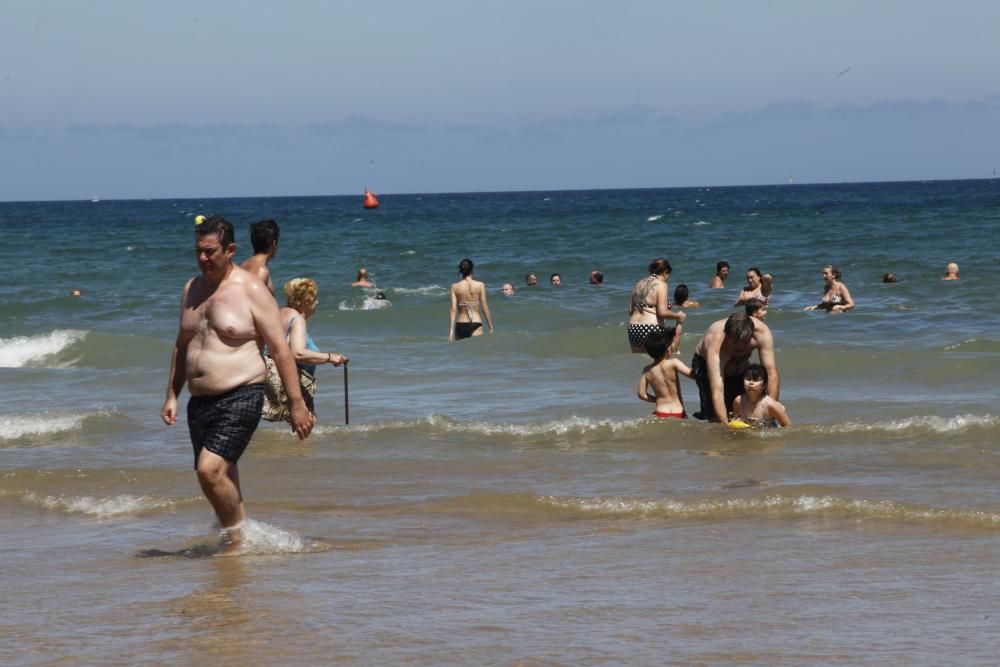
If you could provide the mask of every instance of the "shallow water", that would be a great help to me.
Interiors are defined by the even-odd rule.
[[[417,664],[992,664],[997,647],[1000,416],[992,380],[1000,370],[1000,338],[991,282],[1000,218],[1000,188],[995,181],[626,191],[381,196],[382,209],[362,214],[358,198],[321,198],[0,204],[6,272],[0,278],[0,528],[4,566],[0,579],[0,662],[19,663]],[[247,554],[218,559],[214,520],[190,469],[191,451],[184,427],[164,427],[159,418],[181,287],[197,269],[191,250],[191,217],[214,210],[236,222],[243,259],[247,222],[273,216],[282,226],[281,247],[271,267],[278,285],[299,274],[318,279],[321,305],[308,327],[320,347],[350,354],[350,426],[343,424],[343,371],[320,370],[319,427],[305,444],[277,425],[262,425],[240,465],[249,516]],[[627,351],[624,327],[629,290],[653,255],[666,256],[703,307],[690,311],[680,354],[686,362],[705,327],[730,313],[745,267],[755,265],[776,277],[771,315],[790,429],[747,433],[693,422],[654,422],[633,394],[644,359]],[[448,287],[463,256],[476,260],[476,277],[487,281],[497,333],[447,345]],[[859,308],[840,317],[801,311],[821,293],[820,267],[839,262]],[[364,263],[392,305],[375,309],[373,295],[347,286]],[[565,288],[520,287],[528,271],[562,273]],[[718,258],[733,264],[728,288],[714,293],[704,288]],[[948,260],[961,263],[963,279],[955,284],[937,280]],[[684,381],[688,413],[697,410],[697,388]],[[585,284],[594,267],[608,276],[601,288]],[[508,280],[520,288],[510,300],[495,293]],[[894,271],[902,282],[882,285],[884,271]]]

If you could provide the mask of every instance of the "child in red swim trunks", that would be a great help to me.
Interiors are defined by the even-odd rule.
[[[645,349],[654,362],[644,368],[639,381],[637,395],[640,400],[654,403],[656,407],[653,416],[664,418],[685,419],[686,415],[682,399],[679,376],[693,377],[692,370],[680,360],[670,357],[680,344],[681,324],[676,327],[659,332],[652,332],[646,339]]]

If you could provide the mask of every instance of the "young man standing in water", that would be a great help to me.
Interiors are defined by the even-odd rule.
[[[241,267],[260,278],[274,295],[274,287],[270,277],[269,262],[276,253],[280,231],[277,223],[272,218],[255,223],[250,226],[250,233],[251,243],[255,254],[242,263]]]
[[[724,261],[717,262],[716,274],[711,278],[708,287],[711,288],[716,289],[725,287],[725,281],[728,276],[730,268],[728,262]]]
[[[232,262],[236,247],[232,225],[220,216],[198,217],[195,250],[201,274],[187,281],[183,292],[179,331],[173,351],[166,397],[160,416],[170,426],[177,422],[178,398],[186,382],[191,395],[186,411],[198,479],[203,491],[219,518],[229,554],[238,550],[242,538],[241,527],[245,516],[237,463],[258,425],[264,398],[265,366],[258,347],[259,339],[267,344],[290,400],[291,426],[300,439],[307,438],[315,422],[303,399],[294,359],[284,336],[277,304],[260,279]]]
[[[780,395],[780,379],[775,359],[773,338],[769,327],[761,320],[741,313],[713,323],[695,349],[691,367],[699,390],[701,410],[693,416],[699,419],[714,421],[726,421],[734,400],[743,390],[743,375],[753,351],[757,351],[761,364],[768,374],[768,394],[777,401]]]

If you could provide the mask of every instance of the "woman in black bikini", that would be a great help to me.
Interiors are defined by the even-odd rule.
[[[825,285],[824,294],[820,303],[803,309],[809,311],[819,309],[834,313],[844,312],[853,309],[855,305],[848,288],[841,280],[842,275],[838,267],[830,264],[824,266],[822,274]]]
[[[459,339],[482,335],[482,320],[480,314],[481,310],[491,333],[494,329],[486,298],[486,287],[483,282],[474,280],[472,276],[474,265],[470,259],[463,259],[458,266],[458,271],[462,278],[451,286],[451,302],[450,315],[449,342]]]
[[[680,325],[687,316],[682,312],[672,312],[668,297],[668,282],[672,267],[665,258],[656,258],[649,264],[649,275],[637,282],[632,292],[629,309],[630,318],[627,330],[630,345],[633,353],[645,353],[644,345],[647,337],[653,331],[662,330],[661,320],[671,319],[678,323],[675,341],[679,341],[681,329]]]

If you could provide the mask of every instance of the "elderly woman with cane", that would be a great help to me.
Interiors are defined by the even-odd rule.
[[[309,409],[315,414],[314,402],[315,390],[315,374],[317,365],[327,363],[337,366],[345,365],[345,404],[347,387],[346,365],[348,361],[348,356],[334,352],[323,352],[316,345],[307,330],[307,321],[315,312],[319,303],[317,282],[309,278],[295,278],[285,284],[283,290],[286,296],[286,306],[280,309],[281,320],[284,327],[287,339],[298,368],[304,398]],[[273,407],[270,398],[265,403],[263,418],[270,419],[269,410]],[[279,408],[276,420],[283,419]]]

